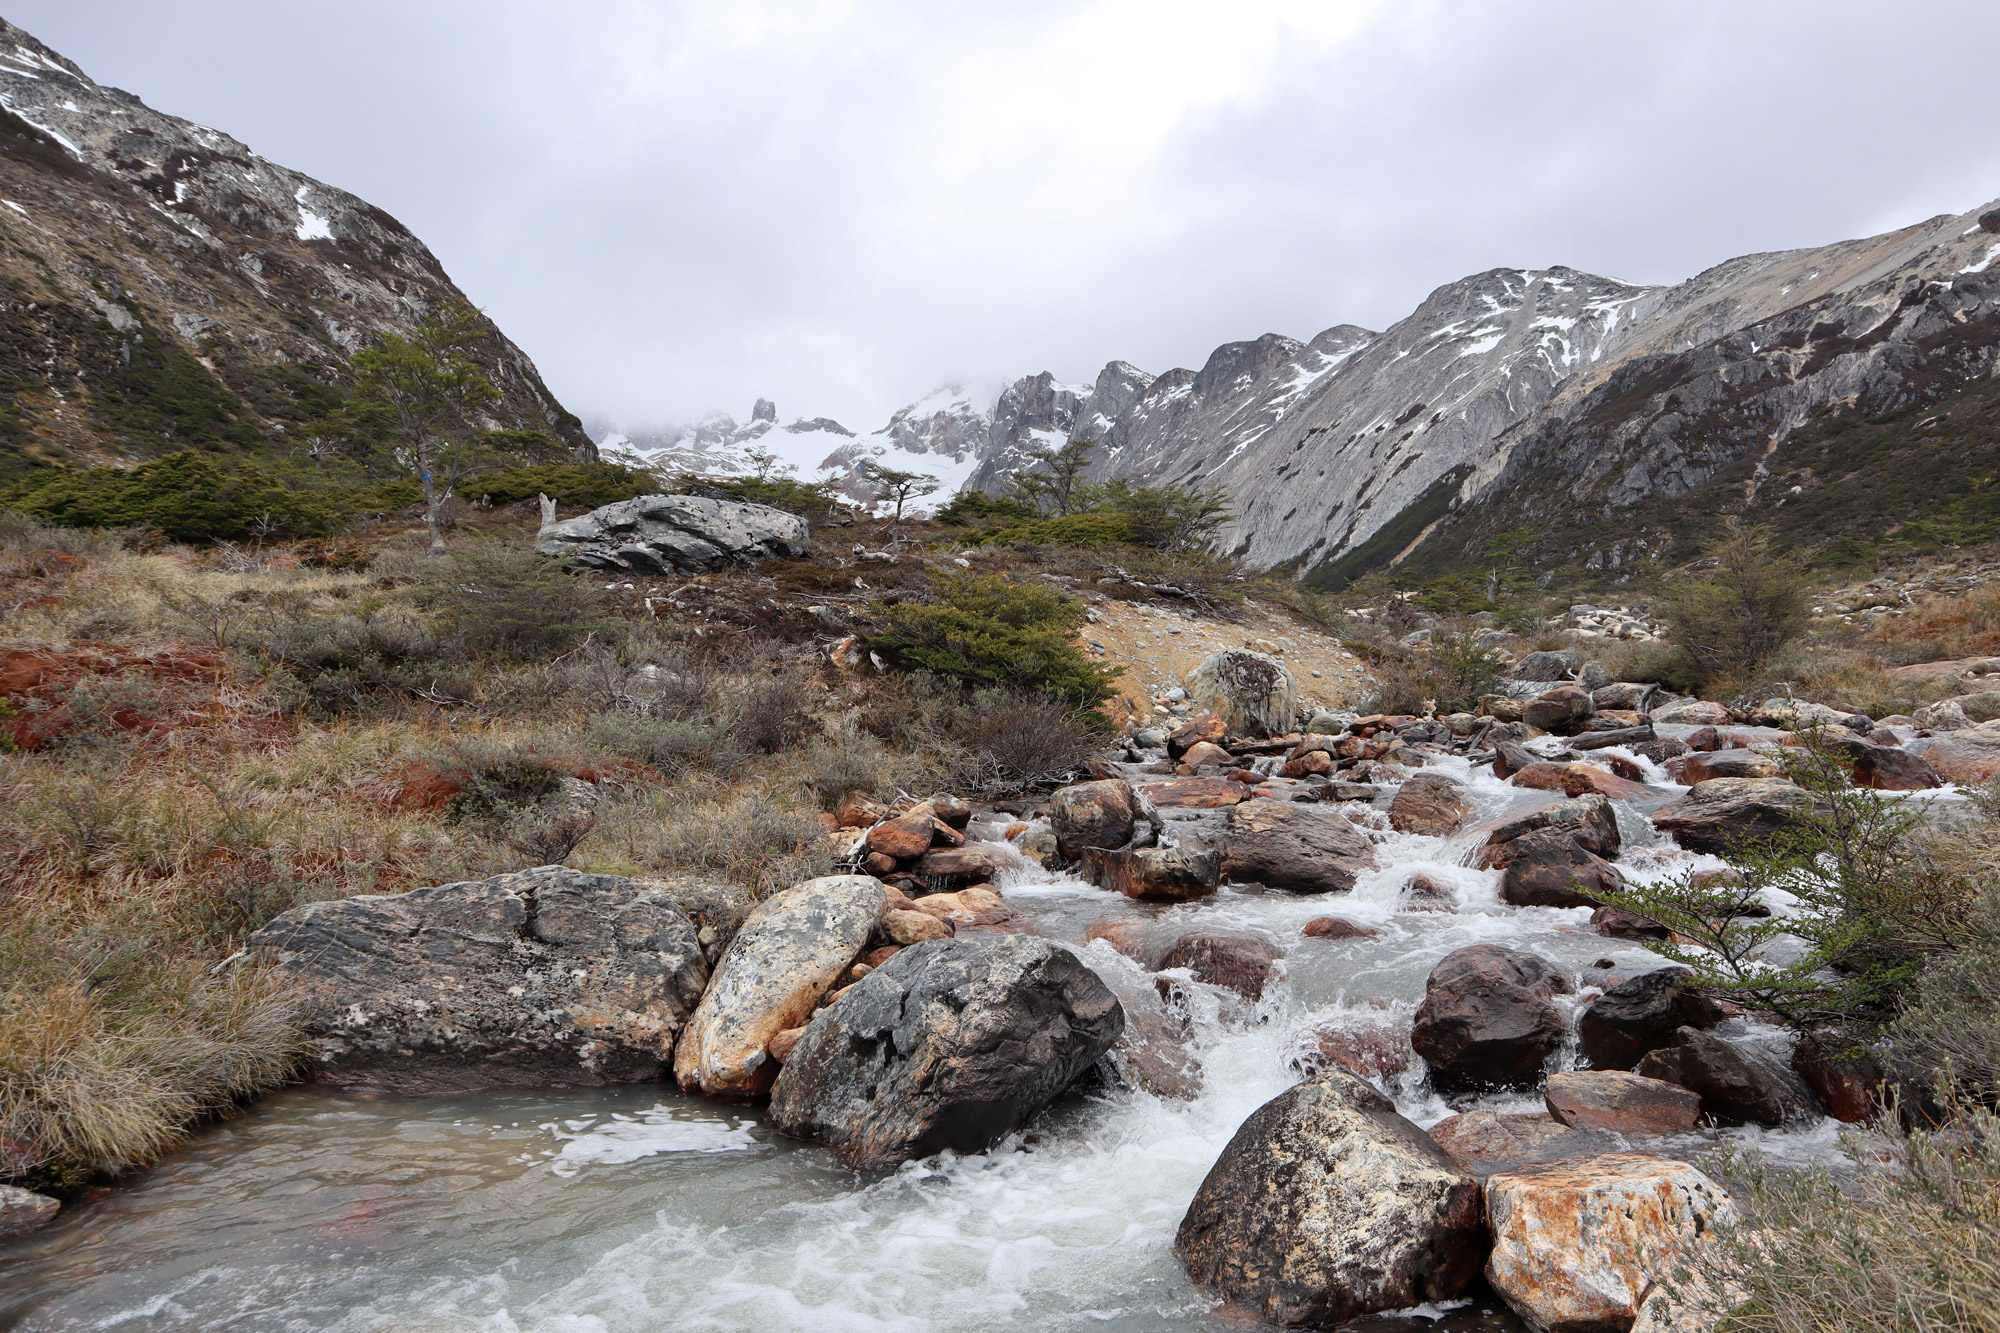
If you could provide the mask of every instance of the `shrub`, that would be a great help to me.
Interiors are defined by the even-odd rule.
[[[1138,540],[1134,524],[1122,514],[1080,513],[1049,518],[1005,528],[991,534],[986,540],[994,544],[1032,543],[1085,548],[1096,548],[1134,544]]]
[[[1133,542],[1159,551],[1171,553],[1206,549],[1213,536],[1232,517],[1226,492],[1219,486],[1192,488],[1180,486],[1133,486],[1121,480],[1107,484],[1100,502],[1104,508],[1125,520]]]
[[[511,467],[477,475],[464,481],[458,489],[466,496],[487,498],[496,505],[512,504],[544,494],[561,503],[594,508],[643,495],[660,493],[663,488],[659,479],[649,470],[599,462],[586,464],[558,463]]]
[[[646,851],[646,859],[674,873],[715,873],[752,890],[760,898],[832,870],[825,827],[816,814],[791,807],[763,793],[752,793],[724,801],[667,807]]]
[[[266,660],[283,667],[298,682],[299,702],[319,716],[337,716],[367,708],[387,696],[409,696],[424,693],[463,697],[472,687],[455,664],[446,660],[445,649],[428,623],[405,613],[377,609],[363,615],[293,620],[270,627],[253,644]]]
[[[574,572],[521,546],[488,540],[468,543],[425,571],[419,600],[436,611],[459,651],[476,657],[489,655],[522,660],[550,655],[569,649],[602,622],[598,592],[586,575]]]
[[[845,503],[833,481],[802,482],[794,478],[780,476],[705,479],[699,482],[683,477],[672,488],[677,491],[686,490],[713,491],[728,499],[767,506],[795,514],[815,523],[829,519]]]
[[[970,685],[1019,689],[1050,696],[1078,707],[1093,708],[1112,696],[1115,671],[1093,663],[1072,640],[1084,622],[1084,605],[1052,590],[995,576],[959,575],[940,588],[937,602],[886,607],[883,612],[884,631],[871,639],[871,647],[902,668],[927,670]]]
[[[304,492],[288,489],[263,469],[244,460],[225,463],[206,455],[183,451],[132,469],[102,468],[41,472],[0,493],[0,509],[13,509],[65,527],[153,527],[174,540],[193,543],[276,535],[311,535],[335,528],[349,511],[345,498],[334,492]]]
[[[921,672],[880,681],[856,714],[860,730],[901,752],[925,756],[927,769],[920,782],[994,797],[1061,785],[1075,778],[1102,745],[1100,715],[1038,694],[993,689],[971,690],[948,678]],[[879,791],[881,782],[852,782],[836,791],[829,780],[825,796],[858,787]],[[906,784],[919,781],[919,774],[904,774]]]
[[[1030,522],[1038,517],[1038,511],[1033,506],[1011,497],[995,497],[980,490],[958,491],[934,516],[936,521],[947,526],[964,527],[1002,526]]]
[[[1701,684],[1701,672],[1684,648],[1677,644],[1657,641],[1626,641],[1610,640],[1597,651],[1607,670],[1616,681],[1640,683],[1657,683],[1677,693],[1687,694],[1695,692]]]
[[[1376,711],[1395,714],[1448,713],[1471,710],[1482,695],[1496,691],[1507,664],[1494,649],[1479,647],[1472,633],[1435,631],[1430,641],[1413,649],[1382,650],[1370,673],[1376,685],[1369,706]]]
[[[1724,685],[1748,687],[1786,644],[1803,632],[1809,620],[1809,596],[1804,574],[1795,564],[1770,555],[1765,538],[1740,529],[1709,548],[1708,555],[1715,568],[1707,578],[1682,580],[1671,584],[1658,609],[1671,628],[1673,642],[1685,651],[1709,687]]]
[[[729,772],[748,759],[750,750],[737,736],[728,720],[700,720],[677,717],[655,717],[609,713],[592,719],[585,730],[588,741],[609,752],[637,760],[675,779],[691,771]]]

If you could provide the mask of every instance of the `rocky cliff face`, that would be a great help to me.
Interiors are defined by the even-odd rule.
[[[384,331],[407,331],[445,304],[465,299],[424,244],[387,213],[346,192],[268,161],[228,135],[153,110],[129,93],[104,86],[20,29],[0,20],[0,304],[5,306],[4,346],[0,346],[0,456],[12,462],[122,462],[185,447],[284,447],[290,429],[321,414],[347,378],[346,358]],[[549,392],[529,358],[494,328],[480,353],[502,395],[489,426],[543,431],[582,458],[595,457],[589,438]]]

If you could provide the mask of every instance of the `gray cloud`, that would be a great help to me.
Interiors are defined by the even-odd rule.
[[[1941,3],[1170,4],[1163,0],[956,6],[898,3],[401,3],[361,0],[334,8],[216,0],[15,0],[8,15],[92,72],[171,112],[226,129],[266,155],[354,191],[403,218],[527,350],[573,409],[638,425],[774,397],[785,414],[830,414],[865,427],[943,379],[990,382],[1043,369],[1081,380],[1113,356],[1156,370],[1199,361],[1223,339],[1395,321],[1436,285],[1485,267],[1563,263],[1636,281],[1674,281],[1730,256],[1878,232],[2000,194],[2000,141],[1991,133],[1991,52],[2000,48],[2000,10],[1981,0]]]

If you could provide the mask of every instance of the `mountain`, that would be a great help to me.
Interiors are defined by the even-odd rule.
[[[423,243],[386,212],[353,195],[262,158],[231,136],[151,109],[131,94],[95,83],[81,69],[15,26],[0,20],[0,367],[0,469],[10,473],[35,463],[126,463],[182,448],[272,450],[334,404],[347,380],[346,357],[385,331],[406,332],[443,306],[466,299]],[[582,460],[596,456],[588,436],[545,386],[530,359],[495,328],[478,353],[503,396],[491,411],[490,427],[542,431]]]

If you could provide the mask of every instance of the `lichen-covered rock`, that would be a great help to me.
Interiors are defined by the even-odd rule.
[[[314,1077],[333,1083],[403,1092],[620,1083],[660,1078],[709,977],[695,926],[667,892],[631,880],[547,866],[477,881],[308,904],[281,915],[245,940],[245,959],[270,966],[307,1004]]]
[[[721,960],[675,1051],[674,1074],[683,1090],[724,1100],[753,1100],[768,1091],[778,1072],[765,1051],[778,1032],[805,1023],[822,997],[861,954],[890,900],[887,886],[868,876],[831,876],[807,881],[764,901],[745,922]]]
[[[1434,968],[1427,981],[1425,998],[1415,1014],[1411,1044],[1429,1065],[1433,1083],[1447,1091],[1499,1086],[1531,1086],[1540,1080],[1543,1064],[1560,1046],[1566,1029],[1553,997],[1574,989],[1569,976],[1537,955],[1493,945],[1473,945],[1450,953]]]
[[[1691,1247],[1703,1243],[1718,1226],[1732,1223],[1737,1215],[1725,1191],[1697,1169],[1683,1162],[1630,1153],[1616,1153],[1583,1160],[1534,1165],[1490,1176],[1485,1183],[1485,1204],[1493,1244],[1485,1274],[1496,1292],[1522,1317],[1545,1333],[1626,1333],[1653,1284],[1669,1275]]]
[[[537,534],[537,552],[589,567],[644,573],[688,573],[712,570],[778,556],[805,556],[810,550],[809,528],[804,518],[767,506],[687,495],[648,495],[603,506],[579,517],[546,526]]]
[[[1187,689],[1198,704],[1220,719],[1229,734],[1251,737],[1277,736],[1291,731],[1297,708],[1296,682],[1286,665],[1276,658],[1246,649],[1227,649],[1207,656],[1186,678]]]
[[[1257,1110],[1241,1126],[1196,1193],[1176,1235],[1175,1249],[1192,1279],[1281,1327],[1331,1327],[1370,1313],[1459,1297],[1476,1275],[1484,1250],[1478,1185],[1441,1147],[1396,1111],[1388,1098],[1358,1078],[1335,1068],[1294,1087]]]
[[[883,1170],[945,1150],[980,1152],[1020,1126],[1063,1091],[1117,1041],[1125,1025],[1122,1007],[1101,979],[1065,948],[1025,936],[931,942],[902,950],[812,1019],[788,1058],[772,1090],[771,1122],[781,1132],[827,1144],[850,1166]]]
[[[1224,838],[1222,875],[1232,881],[1261,883],[1269,887],[1302,893],[1321,893],[1352,890],[1359,874],[1376,866],[1372,843],[1342,816],[1329,809],[1269,800],[1252,800],[1231,809]]]

